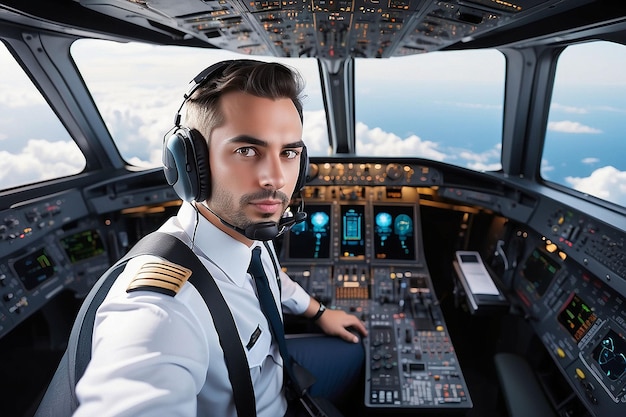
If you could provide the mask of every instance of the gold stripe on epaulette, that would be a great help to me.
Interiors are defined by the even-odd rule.
[[[149,262],[141,266],[129,284],[126,291],[129,292],[142,290],[153,291],[173,296],[177,294],[191,275],[192,271],[182,266],[165,261],[159,262]]]

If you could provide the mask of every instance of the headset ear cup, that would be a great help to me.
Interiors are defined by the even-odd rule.
[[[196,201],[204,201],[210,197],[211,191],[211,184],[209,160],[208,144],[202,135],[196,130],[188,132],[193,145],[197,172],[197,192],[195,198]]]
[[[296,193],[302,190],[306,184],[308,177],[309,161],[308,154],[306,146],[304,146],[301,153],[300,159],[300,163],[299,174],[294,191]]]
[[[193,167],[189,160],[190,146],[185,129],[176,129],[170,136],[165,139],[163,147],[163,159],[164,171],[167,181],[174,189],[180,198],[186,201],[191,201],[194,196],[194,183],[193,176],[190,176],[189,169]]]
[[[164,171],[167,181],[174,189],[180,198],[188,202],[195,201],[204,201],[208,197],[210,181],[208,166],[208,150],[203,138],[198,131],[194,136],[187,128],[178,128],[165,140],[163,148],[163,159]]]

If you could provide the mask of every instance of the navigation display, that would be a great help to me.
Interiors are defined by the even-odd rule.
[[[306,220],[293,226],[290,231],[287,257],[291,259],[325,259],[330,257],[331,227],[331,209],[330,205],[306,205],[305,209],[307,216]]]
[[[341,225],[340,248],[340,257],[345,258],[363,258],[365,254],[365,240],[364,217],[364,206],[360,205],[341,205]]]
[[[626,375],[626,342],[623,336],[617,333],[614,329],[610,329],[593,351],[593,357],[606,378],[613,382],[618,381]]]
[[[416,252],[415,248],[416,234],[414,220],[414,210],[413,206],[374,205],[373,209],[374,225],[374,256],[376,260],[415,260],[416,256]]]
[[[581,349],[581,356],[584,361],[589,367],[598,380],[616,403],[623,394],[626,387],[626,339],[624,329],[612,320],[608,320],[601,324],[601,327]]]

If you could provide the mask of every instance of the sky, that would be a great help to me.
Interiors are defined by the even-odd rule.
[[[413,156],[442,161],[480,171],[499,169],[504,73],[505,58],[496,51],[476,51],[468,53],[431,53],[417,56],[379,60],[356,60],[356,133],[358,154],[372,156]],[[545,178],[626,206],[626,141],[623,137],[626,108],[626,77],[620,69],[626,68],[626,47],[582,47],[571,57],[565,56],[561,59],[569,70],[560,74],[551,107],[542,171]],[[160,166],[162,137],[172,126],[175,113],[193,77],[212,62],[234,56],[224,52],[187,50],[183,48],[82,40],[74,45],[72,52],[121,152],[129,162],[142,166]],[[84,168],[84,159],[55,116],[36,92],[12,88],[29,80],[10,66],[11,56],[0,46],[0,188],[78,172]],[[304,138],[310,155],[328,155],[329,150],[316,61],[311,59],[282,61],[297,68],[307,82],[304,102],[305,114]],[[390,65],[404,77],[398,82],[387,72]],[[598,56],[601,52],[616,62],[609,66]],[[31,123],[33,113],[37,115],[38,123]]]

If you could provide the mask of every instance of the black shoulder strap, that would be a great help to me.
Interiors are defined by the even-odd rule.
[[[189,268],[194,272],[189,279],[202,296],[210,311],[225,358],[238,417],[256,417],[255,399],[247,359],[237,332],[235,323],[231,312],[211,275],[190,248],[177,238],[165,233],[153,232],[142,239],[121,259],[100,278],[83,302],[72,329],[67,349],[37,411],[36,416],[70,416],[79,404],[75,395],[76,382],[82,377],[91,358],[92,336],[96,311],[130,258],[146,254],[155,255]]]
[[[218,334],[220,343],[225,356],[225,360],[233,392],[234,401],[239,417],[256,416],[256,407],[253,386],[251,380],[249,366],[243,347],[238,335],[232,314],[213,278],[198,258],[187,245],[175,237],[165,233],[153,232],[154,237],[150,242],[149,253],[162,257],[174,263],[187,267],[193,271],[189,280],[202,296],[211,313],[212,319]]]

